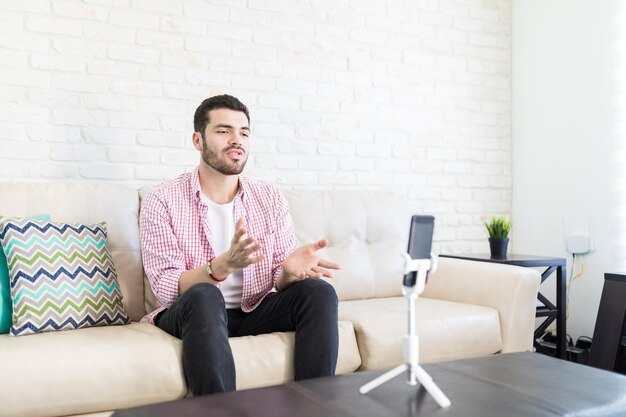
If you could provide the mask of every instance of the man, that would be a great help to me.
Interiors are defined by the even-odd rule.
[[[296,379],[334,375],[338,350],[337,297],[333,287],[319,278],[334,276],[329,269],[339,269],[338,264],[317,257],[316,252],[329,244],[325,239],[298,248],[287,202],[277,188],[241,176],[249,155],[251,130],[248,108],[235,97],[222,95],[205,99],[195,111],[193,143],[202,156],[198,168],[158,187],[144,199],[140,216],[140,236],[144,268],[160,307],[142,319],[181,339],[183,366],[188,386],[194,396],[235,390],[235,365],[227,337],[295,330],[294,370]]]

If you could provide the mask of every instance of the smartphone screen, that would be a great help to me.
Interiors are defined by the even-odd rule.
[[[434,217],[430,215],[413,215],[411,219],[409,239],[407,252],[411,259],[429,259],[431,251],[434,228]],[[404,276],[403,285],[406,286],[415,286],[417,272],[410,272]]]

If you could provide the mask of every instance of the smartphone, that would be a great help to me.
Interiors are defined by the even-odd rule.
[[[434,228],[434,217],[430,215],[413,215],[411,219],[409,238],[407,252],[411,259],[429,259],[431,253]],[[417,274],[417,272],[410,272],[404,276],[403,285],[411,287],[415,285]]]

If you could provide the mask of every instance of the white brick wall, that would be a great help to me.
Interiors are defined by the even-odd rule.
[[[392,189],[409,197],[415,212],[428,212],[437,215],[437,241],[440,251],[487,251],[481,216],[511,211],[510,0],[484,2],[475,0],[239,0],[235,1],[119,0],[6,0],[0,2],[0,180],[50,181],[58,179],[123,182],[136,187],[166,179],[195,166],[199,157],[191,145],[192,115],[199,102],[212,94],[228,92],[241,98],[252,110],[253,152],[246,174],[287,187]]]

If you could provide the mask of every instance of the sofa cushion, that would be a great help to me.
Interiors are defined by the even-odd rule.
[[[419,339],[419,355],[421,363],[437,362],[488,355],[498,352],[502,347],[499,318],[496,310],[487,307],[425,298],[419,298],[416,302],[416,329]],[[354,326],[358,345],[363,364],[359,370],[368,370],[392,367],[403,363],[403,337],[407,332],[407,303],[404,297],[394,297],[365,300],[344,301],[339,303],[339,316],[341,320],[350,320]]]
[[[0,182],[0,196],[10,196],[10,198],[0,198],[0,213],[8,216],[25,217],[48,212],[53,220],[61,222],[90,224],[104,221],[107,225],[107,241],[116,269],[126,311],[133,321],[138,321],[146,314],[144,303],[143,272],[140,253],[138,223],[139,199],[137,191],[130,187],[117,184],[109,184],[93,182],[56,182],[50,183]]]
[[[15,339],[7,335],[0,335],[0,369],[7,375],[21,375],[21,378],[11,378],[11,396],[3,397],[0,416],[42,416],[76,414],[124,408],[181,398],[187,393],[181,362],[181,341],[165,333],[154,325],[143,323],[131,323],[130,325],[81,329],[70,332],[53,332]],[[293,354],[294,332],[230,338],[237,371],[237,389],[243,389],[278,384],[293,379]],[[339,351],[337,374],[345,374],[355,371],[361,363],[352,325],[348,322],[339,322]],[[33,402],[33,392],[38,394]]]
[[[293,362],[294,332],[278,332],[276,333],[231,338],[229,339],[235,362],[237,378],[237,389],[246,389],[281,384],[294,379]],[[345,374],[353,372],[359,368],[361,361],[353,327],[350,322],[339,321],[339,350],[336,374]]]
[[[129,318],[123,308],[114,265],[107,246],[105,225],[99,224],[89,225],[60,223],[27,219],[2,219],[0,223],[0,240],[7,257],[11,281],[11,296],[13,303],[13,323],[11,329],[11,335],[22,335],[50,331],[129,323]]]
[[[387,192],[331,190],[283,190],[290,207],[295,226],[296,236],[301,243],[309,243],[324,238],[329,239],[329,246],[318,252],[321,256],[339,263],[343,269],[334,272],[335,278],[327,280],[335,287],[340,301],[368,298],[398,296],[400,295],[404,261],[402,255],[407,249],[410,216],[405,197]]]
[[[150,324],[133,323],[126,326],[95,327],[66,332],[50,332],[24,337],[12,337],[0,334],[0,367],[4,375],[10,376],[10,395],[2,396],[1,416],[40,416],[63,415],[112,410],[184,397],[186,390],[180,360],[180,341]]]
[[[3,249],[0,246],[0,334],[8,333],[10,329],[12,321],[12,310],[13,312],[10,290],[10,284],[9,273],[6,256]],[[33,216],[32,219],[43,220],[50,220],[50,216],[46,214]],[[4,216],[0,216],[1,220]]]

